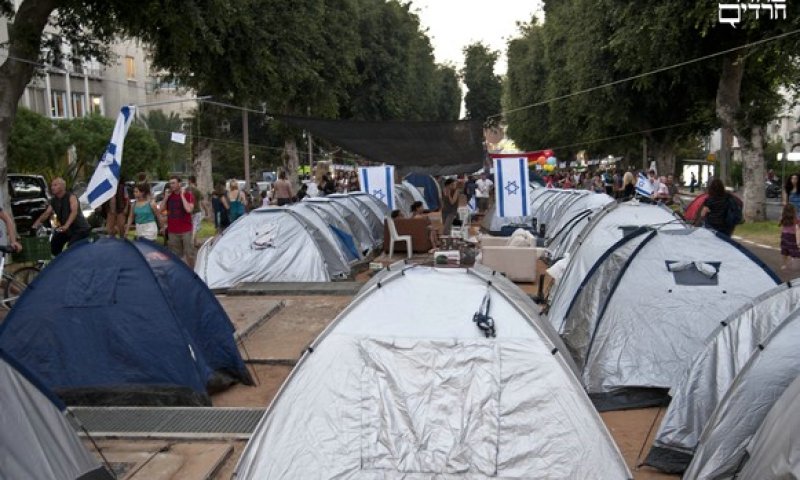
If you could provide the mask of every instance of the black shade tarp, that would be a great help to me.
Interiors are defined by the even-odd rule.
[[[465,121],[436,122],[384,121],[378,122],[368,121],[337,120],[279,115],[271,115],[276,119],[295,127],[304,129],[368,160],[396,166],[402,175],[413,172],[434,175],[446,175],[473,172],[483,167],[484,155],[482,122],[473,120]]]

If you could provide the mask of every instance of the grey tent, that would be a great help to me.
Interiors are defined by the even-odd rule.
[[[382,246],[383,242],[383,224],[385,215],[376,213],[370,201],[366,200],[367,197],[375,198],[367,195],[361,196],[356,196],[348,194],[338,194],[325,197],[338,202],[342,202],[358,213],[368,227],[375,246]]]
[[[348,227],[348,231],[355,239],[361,255],[365,255],[375,247],[375,241],[372,237],[369,227],[359,213],[344,202],[333,199],[319,197],[317,198],[305,198],[302,202],[307,202],[319,207],[335,211],[344,221]]]
[[[348,245],[345,241],[344,232],[336,232],[336,224],[335,220],[330,219],[328,214],[323,210],[314,208],[309,202],[298,202],[287,207],[295,212],[317,228],[329,241],[319,243],[321,248],[331,250],[325,253],[326,263],[335,267],[339,273],[334,275],[340,277],[349,274],[351,266],[359,261],[359,256],[357,251],[353,251],[353,244]],[[337,247],[332,249],[331,246]]]
[[[372,278],[353,301],[309,347],[272,402],[245,449],[233,477],[239,479],[289,479],[312,478],[361,479],[528,478],[612,480],[630,478],[630,473],[610,436],[574,374],[574,367],[556,334],[538,319],[535,304],[510,281],[485,269],[437,269],[396,264]],[[496,338],[487,338],[472,319],[486,297],[490,302],[487,313],[496,321]]]
[[[800,304],[800,281],[796,280],[775,287],[749,302],[721,322],[707,339],[703,348],[693,359],[689,368],[676,387],[670,392],[672,400],[663,418],[652,448],[645,463],[668,472],[683,472],[688,465],[703,429],[718,404],[753,353],[776,327]]]
[[[404,216],[410,216],[411,206],[417,200],[414,195],[411,188],[403,184],[395,184],[394,189],[395,209],[400,210]],[[416,190],[413,186],[414,190]]]
[[[667,400],[666,391],[677,384],[692,358],[702,349],[703,341],[721,320],[760,293],[779,284],[776,275],[757,258],[727,237],[707,229],[653,230],[642,228],[622,239],[599,258],[582,283],[566,312],[562,335],[579,368],[586,388],[598,408],[603,410],[663,404]]]
[[[112,480],[113,476],[86,449],[66,418],[66,406],[28,371],[0,349],[0,441],[0,478],[7,479],[90,480]]]
[[[584,190],[559,190],[554,194],[549,196],[537,209],[533,210],[534,217],[540,230],[544,230],[546,235],[553,230],[553,225],[557,222],[559,213],[567,206],[578,200],[579,198],[588,195],[592,193]]]
[[[415,201],[423,202],[422,203],[424,210],[430,210],[427,202],[421,191],[414,185],[409,182],[410,181],[403,180],[400,185],[409,192]]]
[[[546,247],[550,258],[556,260],[560,258],[556,256],[557,252],[564,252],[577,236],[581,229],[587,224],[595,212],[614,202],[613,198],[605,194],[592,193],[577,198],[571,203],[564,206],[546,232]]]
[[[598,259],[627,234],[642,226],[651,226],[661,228],[684,228],[683,222],[670,210],[665,207],[642,203],[635,201],[608,204],[598,212],[594,213],[591,218],[564,253],[554,253],[554,258],[562,258],[566,252],[570,256],[565,273],[557,282],[550,296],[548,318],[551,324],[559,331],[563,328],[563,323],[566,311],[576,294],[580,285]]]
[[[797,414],[800,409],[800,378],[798,376],[775,403],[753,438],[747,448],[748,460],[736,478],[743,480],[778,480],[800,478],[800,440],[797,434],[800,429],[800,415]]]
[[[560,234],[573,220],[577,216],[587,211],[592,211],[600,209],[614,201],[611,197],[604,193],[590,193],[573,197],[563,204],[559,210],[555,212],[555,215],[547,229],[545,238],[548,244],[552,244],[555,237]]]
[[[223,234],[207,241],[200,250],[195,270],[210,288],[228,288],[242,282],[324,282],[349,273],[349,266],[341,264],[339,246],[331,244],[326,233],[297,213],[287,208],[270,207],[256,210],[238,220],[228,227]]]
[[[307,199],[313,202],[330,202],[340,213],[347,222],[354,234],[356,239],[360,242],[364,254],[379,246],[378,239],[374,238],[369,224],[357,207],[352,204],[348,198],[325,198]]]
[[[387,205],[376,197],[372,195],[362,192],[351,192],[346,195],[355,197],[361,200],[371,208],[379,218],[383,219],[391,214],[390,210]]]
[[[787,388],[800,374],[800,310],[795,310],[762,342],[736,377],[704,427],[693,458],[684,476],[685,480],[704,479],[732,478],[746,456],[746,448],[750,440],[757,431],[770,409]]]

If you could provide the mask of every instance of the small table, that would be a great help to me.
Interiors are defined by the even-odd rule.
[[[478,242],[474,239],[465,239],[461,237],[449,236],[440,236],[439,238],[441,242],[440,250],[458,250],[460,253],[460,265],[469,266],[474,265],[477,252]]]

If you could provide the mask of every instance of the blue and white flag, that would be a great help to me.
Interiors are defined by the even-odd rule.
[[[647,176],[640,172],[638,178],[636,185],[636,192],[640,195],[649,197],[653,195],[654,191],[654,188],[651,182]]]
[[[518,158],[494,158],[496,211],[499,217],[520,217],[529,215],[528,191],[529,179],[529,173],[527,157]]]
[[[387,205],[390,211],[394,211],[394,180],[395,166],[382,166],[380,167],[361,167],[359,170],[360,183],[361,191],[374,196]]]
[[[123,106],[116,121],[111,140],[101,158],[85,192],[80,201],[88,202],[93,209],[98,207],[115,195],[120,175],[124,140],[134,116],[134,106]]]

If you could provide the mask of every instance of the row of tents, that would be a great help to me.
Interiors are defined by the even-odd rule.
[[[574,191],[535,189],[530,198],[532,216],[512,221],[538,226],[558,279],[550,291],[545,309],[548,322],[562,339],[576,365],[581,382],[599,411],[670,404],[645,463],[668,472],[684,472],[687,479],[749,478],[778,478],[797,473],[800,443],[793,439],[790,409],[798,407],[800,363],[800,329],[797,282],[782,283],[766,265],[727,236],[706,229],[690,227],[665,206],[633,200],[619,203],[603,194]]]
[[[380,199],[366,193],[354,192],[307,199],[286,207],[267,207],[258,209],[232,223],[222,234],[208,240],[199,251],[195,270],[211,289],[229,288],[244,282],[325,282],[350,278],[354,265],[363,262],[376,250],[383,247],[384,220],[390,215],[389,206]],[[395,186],[392,207],[409,216],[412,204],[418,201],[428,210],[429,204],[419,188],[405,181]]]

